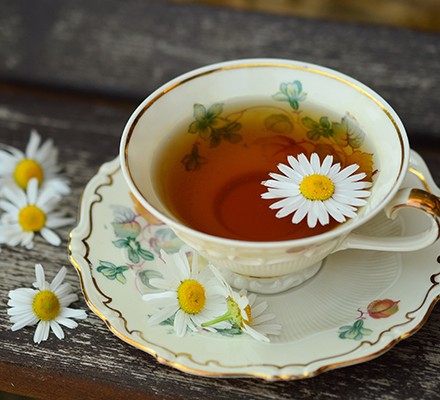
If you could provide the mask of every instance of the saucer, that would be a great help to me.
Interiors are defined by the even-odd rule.
[[[422,327],[435,303],[440,297],[440,246],[438,242],[421,251],[407,253],[349,250],[338,252],[326,258],[318,273],[301,285],[283,293],[257,296],[269,303],[268,311],[276,315],[275,322],[282,325],[281,335],[270,337],[271,343],[263,343],[239,332],[207,332],[188,333],[183,337],[176,337],[171,325],[148,326],[148,309],[141,296],[153,290],[148,280],[158,275],[161,267],[160,249],[170,253],[178,251],[183,244],[168,227],[136,205],[123,178],[118,158],[103,165],[86,187],[81,200],[79,225],[70,233],[69,248],[70,260],[78,272],[84,296],[91,310],[103,320],[117,337],[153,356],[160,362],[192,374],[219,377],[256,377],[268,380],[287,380],[311,377],[327,370],[370,360],[380,355]],[[395,221],[391,221],[381,214],[361,228],[365,231],[379,235],[398,235],[423,230],[425,222],[416,211],[404,210]],[[417,153],[411,152],[411,165],[404,182],[405,186],[418,187],[440,194],[424,162]]]

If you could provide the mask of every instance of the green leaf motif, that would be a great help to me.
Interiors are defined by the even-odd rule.
[[[234,325],[229,328],[221,329],[216,329],[217,332],[223,336],[230,337],[240,335],[243,333],[241,328],[235,325]]]
[[[194,144],[192,148],[191,153],[184,156],[181,162],[184,166],[187,172],[188,171],[195,171],[200,169],[202,165],[207,163],[208,162],[207,158],[200,155],[199,153],[199,149],[197,144]]]
[[[297,80],[291,82],[285,83],[281,83],[279,87],[279,92],[275,93],[272,98],[278,101],[287,101],[293,110],[298,110],[301,102],[306,100],[307,94],[303,92],[303,88],[301,82]]]
[[[163,278],[163,276],[160,272],[153,270],[143,270],[138,275],[142,283],[146,286],[151,289],[158,289],[150,284],[150,280],[154,278]]]
[[[124,277],[124,272],[128,270],[129,269],[126,265],[117,266],[113,263],[101,260],[100,259],[100,264],[97,268],[98,272],[103,274],[107,279],[112,280],[116,280],[123,284],[125,284],[127,280],[125,276]]]
[[[195,119],[188,127],[188,132],[192,134],[198,134],[201,139],[208,141],[211,148],[219,146],[222,140],[225,140],[231,143],[237,143],[243,139],[237,132],[241,129],[241,124],[235,121],[231,121],[221,116],[223,109],[223,103],[215,103],[207,109],[204,105],[197,103],[193,105],[193,115]],[[194,170],[199,169],[202,164],[197,159],[195,152],[198,153],[198,149],[193,147],[191,154],[184,157],[183,162],[187,170]]]
[[[264,124],[266,129],[277,134],[289,134],[293,129],[293,123],[287,115],[283,114],[273,114],[264,119]]]
[[[127,249],[128,257],[130,261],[134,264],[138,264],[141,260],[141,258],[145,260],[150,261],[154,259],[154,254],[151,252],[142,248],[139,242],[135,239],[131,237],[127,237],[126,239],[119,239],[113,242],[116,248]]]
[[[334,132],[334,138],[338,145],[344,147],[349,145],[353,148],[359,148],[364,143],[366,134],[355,118],[350,114],[348,113],[342,118],[340,123],[334,122],[332,124],[332,128]]]
[[[332,137],[334,133],[332,127],[332,125],[329,120],[327,116],[322,116],[318,122],[309,117],[302,117],[301,122],[308,130],[307,135],[310,139],[315,141],[320,139],[322,136],[327,138]]]
[[[128,257],[130,261],[134,264],[138,264],[140,261],[140,257],[137,252],[133,249],[132,248],[128,248]]]
[[[369,335],[374,331],[370,330],[372,329],[364,328],[364,321],[360,319],[355,322],[352,326],[343,326],[339,328],[339,338],[344,339],[349,339],[358,341],[360,340],[365,336]]]
[[[154,255],[150,251],[139,248],[137,252],[138,252],[139,256],[143,258],[145,260],[150,261],[154,259]]]
[[[111,242],[113,243],[115,247],[120,248],[125,248],[130,246],[130,243],[128,239],[118,239],[118,240]]]

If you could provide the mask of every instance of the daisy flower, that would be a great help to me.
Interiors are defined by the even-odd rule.
[[[267,335],[279,335],[281,331],[281,325],[268,321],[271,321],[277,317],[272,313],[265,313],[268,307],[267,301],[257,303],[257,297],[254,293],[247,295],[246,290],[242,290],[238,293],[234,291],[224,279],[216,268],[212,265],[209,265],[212,271],[222,285],[227,295],[227,312],[221,316],[211,321],[201,324],[204,328],[227,320],[232,321],[233,325],[241,329],[241,331],[249,335],[255,339],[264,342],[271,342]]]
[[[312,153],[310,162],[303,153],[296,158],[292,156],[288,157],[288,165],[279,164],[278,168],[283,175],[275,173],[269,174],[272,179],[261,182],[264,186],[268,187],[268,191],[260,196],[265,199],[282,199],[270,205],[270,209],[279,209],[275,217],[282,218],[293,213],[292,223],[300,223],[307,215],[307,223],[310,228],[315,227],[318,221],[322,225],[329,224],[329,215],[340,223],[345,222],[347,218],[355,218],[357,208],[367,204],[365,198],[370,195],[370,191],[364,189],[371,187],[371,182],[361,181],[366,177],[365,173],[352,174],[360,167],[355,163],[342,169],[339,163],[333,165],[333,156],[327,155],[321,165],[319,157],[316,153]]]
[[[11,246],[15,246],[19,244],[29,249],[33,248],[33,239],[36,232],[39,232],[44,239],[54,246],[60,245],[61,239],[52,229],[61,227],[74,222],[74,218],[66,218],[62,217],[61,213],[53,211],[60,198],[51,188],[46,188],[39,192],[37,179],[32,177],[27,186],[27,191],[25,192],[15,187],[5,187],[3,190],[4,199],[0,200],[0,208],[5,211],[2,215],[0,222],[0,242]]]
[[[57,164],[58,152],[51,139],[41,143],[41,137],[34,128],[30,133],[30,138],[24,153],[17,149],[10,146],[4,146],[0,151],[0,186],[17,186],[25,190],[31,178],[36,178],[40,187],[47,187],[62,195],[67,195],[70,191],[67,180],[57,175],[61,167]]]
[[[185,252],[181,251],[172,255],[162,252],[161,256],[165,261],[165,265],[161,272],[164,278],[155,278],[150,280],[151,285],[163,291],[147,294],[141,298],[155,310],[149,318],[149,323],[153,325],[157,324],[174,317],[174,329],[178,337],[184,336],[188,328],[192,331],[197,331],[204,322],[208,321],[225,312],[226,306],[223,288],[208,268],[199,269],[197,255],[193,254],[191,268]],[[231,327],[227,322],[222,328]]]
[[[66,327],[72,329],[78,326],[77,322],[71,319],[85,319],[87,316],[84,310],[78,310],[67,307],[72,303],[78,300],[78,296],[73,292],[69,283],[62,283],[66,275],[66,268],[62,267],[50,284],[45,279],[45,275],[44,270],[41,264],[35,264],[36,281],[33,285],[35,289],[29,288],[21,288],[9,291],[8,314],[12,323],[11,331],[16,331],[26,326],[31,326],[38,323],[33,339],[35,343],[40,343],[48,339],[50,330],[60,339],[64,339],[64,333],[61,325]]]

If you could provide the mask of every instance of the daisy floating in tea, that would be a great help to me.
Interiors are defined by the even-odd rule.
[[[277,219],[293,214],[291,223],[298,224],[307,217],[307,224],[310,228],[314,228],[318,222],[322,225],[330,224],[330,217],[340,223],[344,222],[349,218],[355,217],[357,208],[366,205],[370,192],[371,182],[365,181],[366,176],[364,172],[354,174],[359,169],[359,165],[351,164],[342,169],[340,163],[334,163],[331,155],[326,156],[322,163],[317,153],[312,153],[309,161],[303,153],[296,158],[292,156],[287,157],[288,165],[279,163],[278,168],[282,174],[274,173],[268,174],[272,179],[261,182],[269,190],[260,196],[264,199],[282,199],[270,205],[270,208],[279,210],[276,214]]]

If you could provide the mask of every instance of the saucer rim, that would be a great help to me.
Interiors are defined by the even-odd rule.
[[[417,309],[406,313],[407,321],[393,326],[384,331],[381,331],[376,341],[372,342],[363,340],[354,348],[344,353],[322,358],[303,364],[271,365],[279,374],[274,373],[252,372],[247,371],[241,372],[210,371],[194,368],[195,361],[190,359],[192,363],[176,361],[178,354],[169,349],[163,348],[168,354],[168,358],[161,355],[154,348],[160,346],[142,339],[153,346],[151,348],[126,335],[118,329],[117,324],[112,323],[112,318],[107,316],[98,306],[103,304],[109,310],[117,313],[124,322],[126,332],[131,335],[136,332],[143,337],[143,332],[137,331],[128,331],[127,321],[120,311],[110,306],[112,299],[98,288],[91,273],[91,262],[87,259],[90,249],[85,241],[90,237],[93,229],[91,209],[96,202],[101,202],[103,198],[101,194],[97,193],[102,186],[112,186],[113,178],[121,169],[117,158],[102,165],[98,172],[88,182],[81,197],[79,211],[79,221],[76,227],[70,232],[68,245],[69,259],[77,271],[80,281],[82,291],[87,304],[92,311],[105,322],[111,332],[127,343],[153,356],[159,362],[185,372],[201,376],[228,377],[255,377],[270,381],[287,380],[296,380],[316,376],[329,370],[364,362],[380,356],[400,342],[418,331],[426,322],[435,305],[440,299],[440,293],[432,294],[434,289],[440,285],[436,280],[440,273],[430,275],[431,285],[427,291],[421,305]],[[422,312],[426,309],[419,323],[412,328],[400,334],[383,347],[374,352],[356,358],[341,360],[341,358],[355,352],[366,343],[373,346],[380,342],[383,336],[396,327],[401,327],[411,322],[415,317],[410,319],[407,315]],[[425,174],[414,168],[419,175],[415,174],[422,182],[425,187],[437,187],[432,179],[428,168],[424,165],[426,169]],[[105,300],[96,305],[92,299],[91,293],[87,293],[87,286],[86,281],[91,279],[94,287]],[[84,256],[76,254],[72,243],[76,240],[80,240],[86,248],[86,252]],[[303,373],[299,374],[287,373],[280,373],[284,370],[292,367],[302,367]],[[340,361],[326,364],[313,370],[309,370],[311,365],[340,358]],[[88,234],[80,238],[84,223],[88,224]],[[412,151],[411,157],[419,158],[423,168],[424,161],[418,154]],[[83,268],[77,259],[79,256],[90,268]],[[96,195],[94,199],[86,195],[94,188],[92,194]],[[247,365],[241,367],[248,369],[259,365]],[[87,221],[86,210],[89,210],[89,221]],[[100,177],[102,182],[98,182]],[[88,272],[90,277],[86,276]]]

